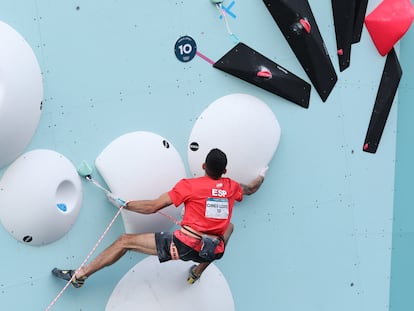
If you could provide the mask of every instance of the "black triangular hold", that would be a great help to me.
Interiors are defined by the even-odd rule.
[[[306,0],[263,0],[267,8],[277,24],[307,74],[322,100],[325,102],[337,81],[337,76],[320,33],[309,4]]]
[[[354,31],[355,19],[355,12],[356,0],[349,0],[345,1],[341,0],[331,0],[334,20],[336,38],[338,59],[339,61],[339,67],[341,72],[348,68],[350,64],[351,45],[352,45]]]
[[[243,43],[239,43],[234,47],[213,65],[214,67],[237,77],[245,81],[253,84],[270,92],[280,96],[297,104],[305,108],[309,108],[309,102],[311,85],[279,65],[254,50]]]
[[[371,153],[375,153],[376,152],[385,126],[390,110],[402,76],[402,70],[397,56],[393,47],[393,49],[388,53],[386,60],[382,76],[376,98],[365,140],[363,148],[363,151]]]
[[[352,43],[357,43],[360,41],[366,13],[368,2],[368,0],[355,0],[355,8],[354,27]]]

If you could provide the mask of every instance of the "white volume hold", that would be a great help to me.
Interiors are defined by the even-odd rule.
[[[194,262],[186,262],[178,260],[171,261],[160,264],[156,256],[149,256],[137,264],[129,271],[124,276],[115,287],[106,305],[105,311],[128,311],[137,310],[138,305],[140,310],[162,311],[166,310],[177,311],[191,311],[195,310],[200,311],[234,311],[235,307],[232,294],[227,282],[222,273],[213,262],[203,273],[200,279],[192,285],[187,283],[188,271]]]
[[[269,107],[262,101],[255,97],[245,94],[232,94],[217,99],[205,109],[194,124],[188,143],[188,159],[191,172],[195,177],[203,175],[202,165],[208,152],[213,148],[218,148],[227,154],[228,163],[226,176],[230,177],[239,182],[247,184],[257,177],[262,170],[268,166],[279,144],[281,133],[281,129],[278,120]]]
[[[155,133],[143,131],[138,131],[125,134],[115,139],[100,153],[95,162],[96,167],[113,194],[124,200],[155,199],[161,194],[170,190],[180,179],[185,178],[185,168],[180,156],[172,144],[166,139]],[[121,211],[126,233],[135,233],[167,231],[174,225],[173,221],[179,218],[182,208],[171,205],[160,211],[171,218],[158,214],[143,215],[126,210]]]
[[[31,140],[39,123],[41,112],[41,105],[43,97],[43,87],[41,71],[36,57],[33,51],[29,45],[19,33],[6,23],[0,21],[0,132],[0,168],[10,163],[18,157],[24,150]]]
[[[77,218],[80,211],[82,200],[82,184],[76,169],[70,161],[62,155],[52,150],[38,149],[25,153],[13,162],[6,170],[0,181],[0,220],[7,231],[18,241],[37,246],[51,243],[59,239],[71,229]]]

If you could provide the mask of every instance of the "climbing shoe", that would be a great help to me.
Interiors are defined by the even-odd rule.
[[[82,278],[77,278],[73,275],[75,275],[75,270],[61,270],[57,268],[52,269],[52,273],[55,277],[60,278],[67,281],[71,281],[71,285],[76,288],[79,288],[84,285],[84,283],[86,279],[86,277]]]
[[[194,284],[200,277],[200,275],[197,275],[194,271],[196,267],[196,265],[194,265],[190,268],[188,276],[187,281],[189,284]]]

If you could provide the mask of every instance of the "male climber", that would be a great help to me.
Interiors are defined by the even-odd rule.
[[[180,228],[172,232],[164,232],[133,234],[123,234],[112,244],[87,265],[82,267],[78,270],[61,270],[55,267],[51,273],[57,277],[71,282],[74,287],[78,288],[82,286],[87,278],[97,271],[116,262],[129,250],[132,250],[151,255],[157,255],[160,262],[178,259],[186,261],[191,260],[200,264],[191,266],[187,281],[191,284],[198,280],[203,272],[211,262],[222,257],[224,253],[226,244],[233,230],[233,224],[230,222],[234,203],[243,199],[243,194],[250,195],[256,192],[262,184],[267,168],[263,169],[258,176],[248,185],[240,184],[229,178],[221,177],[226,173],[227,159],[226,154],[218,149],[212,149],[208,154],[202,166],[206,174],[201,177],[181,180],[169,191],[152,200],[141,200],[129,201],[124,204],[124,208],[138,213],[147,214],[155,213],[163,208],[173,204],[177,207],[184,203],[184,213]],[[120,207],[119,199],[108,196],[111,202],[118,207]]]

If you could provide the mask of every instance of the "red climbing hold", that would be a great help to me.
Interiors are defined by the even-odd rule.
[[[377,49],[382,56],[385,56],[409,29],[414,19],[414,7],[411,0],[385,0],[375,8],[365,19],[365,24],[370,35]]]
[[[263,78],[268,78],[268,79],[272,77],[272,73],[270,71],[266,69],[264,69],[260,70],[258,73],[257,71],[257,76]]]
[[[311,26],[308,20],[306,19],[300,19],[299,23],[301,24],[307,33],[310,33],[311,29]]]

